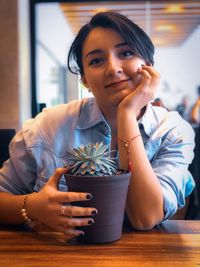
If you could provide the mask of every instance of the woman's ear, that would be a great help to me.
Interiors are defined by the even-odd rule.
[[[90,94],[91,90],[88,86],[87,80],[86,79],[84,75],[81,77],[81,80],[83,84],[87,89]]]
[[[85,76],[83,76],[85,75],[81,76],[81,80],[83,84],[87,89],[88,87],[88,86]]]

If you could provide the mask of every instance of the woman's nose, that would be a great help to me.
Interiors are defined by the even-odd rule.
[[[122,65],[120,60],[112,56],[110,56],[107,61],[106,71],[106,75],[109,76],[115,76],[123,72],[123,70]]]

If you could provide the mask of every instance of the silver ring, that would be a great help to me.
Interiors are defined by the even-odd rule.
[[[61,215],[65,215],[65,208],[66,208],[63,204],[61,207],[60,213]]]

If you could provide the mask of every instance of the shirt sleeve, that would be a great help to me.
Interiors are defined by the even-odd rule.
[[[189,164],[191,163],[194,156],[193,150],[194,148],[194,133],[191,126],[186,123],[184,125],[172,128],[165,136],[159,150],[152,160],[151,164],[159,180],[162,187],[164,202],[164,210],[165,216],[164,220],[169,218],[176,213],[177,209],[183,207],[185,204],[185,199],[192,191],[195,185],[193,178],[188,169]]]
[[[23,136],[23,130],[18,132],[10,144],[9,149],[10,158],[5,162],[3,166],[0,170],[0,191],[5,192],[9,192],[15,194],[24,194],[28,193],[33,192],[33,190],[36,178],[36,174],[35,170],[36,170],[35,162],[33,158],[29,152],[26,146]]]

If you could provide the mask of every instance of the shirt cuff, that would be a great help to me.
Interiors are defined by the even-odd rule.
[[[175,193],[171,188],[171,190],[164,187],[162,187],[163,195],[163,199],[164,213],[164,217],[163,221],[167,220],[175,214],[177,210],[177,197]]]

